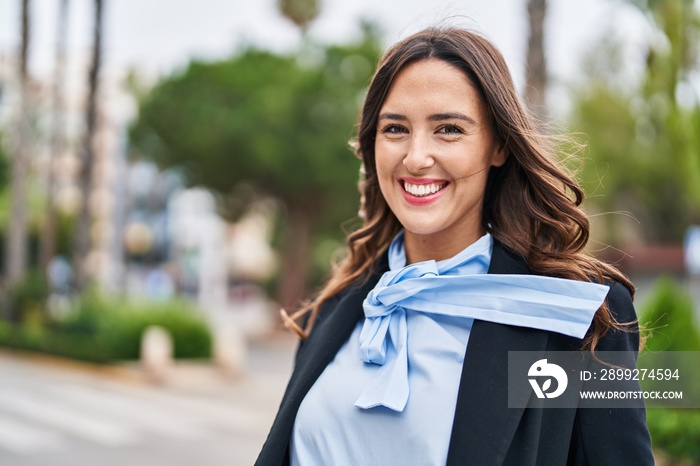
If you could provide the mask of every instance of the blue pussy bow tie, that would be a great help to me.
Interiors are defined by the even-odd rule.
[[[597,310],[602,304],[610,288],[604,285],[558,278],[530,275],[510,275],[474,273],[488,268],[492,239],[488,234],[452,258],[438,262],[433,260],[407,265],[402,231],[393,241],[389,249],[389,271],[385,273],[363,302],[365,319],[360,336],[361,357],[364,362],[382,365],[355,403],[358,407],[366,409],[381,405],[402,413],[409,398],[407,335],[407,311],[475,319],[497,323],[551,331],[578,338],[584,337]]]

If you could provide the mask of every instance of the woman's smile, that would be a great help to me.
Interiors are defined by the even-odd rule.
[[[404,196],[407,202],[413,205],[427,205],[437,200],[444,192],[449,183],[447,180],[426,179],[408,178],[403,178],[399,180],[399,184],[403,190]]]

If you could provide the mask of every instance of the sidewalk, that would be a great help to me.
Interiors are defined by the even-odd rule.
[[[149,386],[177,391],[208,393],[225,393],[252,384],[257,380],[270,382],[274,381],[275,385],[286,384],[292,369],[292,361],[297,342],[297,338],[288,333],[279,331],[269,336],[255,338],[248,342],[247,364],[242,373],[237,375],[227,374],[215,365],[213,361],[177,360],[163,382],[155,382],[137,361],[102,365],[74,360],[46,354],[29,352],[0,347],[0,358],[31,366],[35,369],[56,372],[66,371],[75,374],[98,377],[115,382]]]
[[[0,349],[0,465],[5,466],[85,466],[93,464],[112,466],[127,464],[155,466],[217,466],[253,463],[269,431],[290,374],[296,339],[287,333],[249,341],[247,370],[238,377],[228,377],[210,362],[177,361],[163,384],[154,384],[137,363],[128,363],[105,366],[22,352]]]

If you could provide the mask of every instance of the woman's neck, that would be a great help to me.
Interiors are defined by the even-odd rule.
[[[442,234],[420,235],[405,231],[404,244],[406,255],[406,264],[409,264],[431,260],[439,261],[451,258],[475,242],[486,233],[485,229],[480,226],[471,231],[465,232],[457,237],[445,238]]]

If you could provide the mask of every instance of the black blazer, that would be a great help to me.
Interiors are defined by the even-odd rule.
[[[447,460],[447,466],[532,465],[595,465],[654,465],[650,438],[646,425],[644,409],[564,409],[508,408],[507,377],[508,351],[558,351],[575,350],[581,347],[581,340],[546,331],[498,324],[476,320],[472,327],[462,373]],[[306,394],[363,317],[362,301],[388,267],[386,255],[367,281],[351,286],[323,305],[311,334],[299,347],[294,370],[269,435],[256,462],[256,466],[289,465],[289,444],[297,410]],[[495,241],[489,273],[500,274],[532,274],[524,260]],[[613,283],[607,298],[610,309],[619,322],[635,322],[636,316],[628,290],[621,284]],[[607,332],[596,348],[601,351],[637,350],[639,338],[636,332]]]

